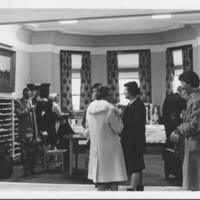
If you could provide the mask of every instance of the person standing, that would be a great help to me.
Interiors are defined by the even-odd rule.
[[[30,100],[31,94],[31,92],[29,88],[24,88],[23,91],[22,96],[23,94],[22,98],[18,99],[17,98],[16,105],[16,114],[18,118],[18,129],[19,133],[18,137],[19,141],[20,141],[25,138],[26,130],[29,128],[33,129],[33,113],[34,107],[31,102]]]
[[[92,87],[92,98],[90,99],[92,99],[90,103],[96,99],[97,88],[103,84],[99,83],[95,83]],[[82,122],[82,125],[85,129],[86,127],[86,117],[87,109],[89,105],[89,103],[84,110]],[[90,146],[90,139],[88,139],[85,146],[88,153]]]
[[[200,100],[199,77],[195,72],[191,71],[185,71],[187,72],[183,72],[179,77],[180,82],[181,80],[182,87],[186,92],[188,97],[187,104],[187,108],[183,117],[183,122],[178,127],[175,131],[185,138],[185,146],[183,166],[183,187],[185,190],[200,191],[200,135]]]
[[[60,118],[63,116],[70,116],[70,114],[68,110],[66,113],[63,113],[61,110],[61,108],[59,104],[59,98],[60,98],[59,94],[55,93],[51,93],[48,98],[51,102],[52,100],[53,105],[52,108],[52,112],[55,113],[56,119],[55,127],[56,131],[56,134],[60,125]]]
[[[95,83],[92,87],[92,101],[91,102],[95,100],[96,98],[97,88],[103,84],[100,83]],[[87,104],[87,106],[84,110],[84,113],[82,123],[82,125],[85,129],[86,125],[86,114],[88,106]]]
[[[165,129],[166,135],[166,147],[169,146],[170,142],[170,135],[172,131],[176,129],[177,126],[181,124],[182,120],[181,116],[180,116],[183,111],[186,110],[186,101],[181,95],[182,90],[182,86],[178,86],[177,89],[178,90],[174,93],[172,93],[167,96],[166,97],[163,104],[163,117]]]
[[[128,188],[127,191],[134,191],[138,190],[141,191],[143,190],[142,181],[142,172],[145,168],[145,164],[143,155],[146,151],[145,127],[146,119],[146,112],[144,103],[141,100],[139,96],[140,92],[140,89],[135,81],[126,83],[124,86],[125,88],[124,92],[125,98],[130,100],[128,105],[122,114],[122,118],[124,126],[121,136],[121,142],[124,154],[125,161],[126,165],[127,174],[131,177],[131,188]]]
[[[22,139],[20,144],[21,148],[21,153],[23,168],[24,171],[23,176],[25,177],[29,175],[30,174],[34,174],[34,170],[36,166],[36,158],[38,151],[38,146],[37,142],[34,138],[34,133],[32,129],[29,128],[26,130],[25,137],[23,140]]]
[[[47,133],[48,137],[48,141],[50,145],[50,148],[53,149],[57,148],[57,141],[56,128],[55,123],[56,125],[56,115],[52,110],[53,104],[52,100],[48,100],[45,104],[44,106],[45,110],[45,112],[43,116],[43,123],[44,129]]]
[[[102,85],[97,88],[96,99],[89,105],[87,110],[86,117],[87,124],[89,131],[89,135],[91,143],[90,145],[89,162],[88,179],[91,179],[97,185],[98,191],[105,191],[108,187],[112,191],[117,191],[118,189],[119,182],[127,180],[127,176],[125,167],[124,158],[119,136],[123,128],[123,124],[118,111],[111,103],[111,91],[108,86]]]

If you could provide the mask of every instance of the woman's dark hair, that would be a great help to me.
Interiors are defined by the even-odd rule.
[[[130,82],[129,82],[125,84],[124,83],[124,87],[127,87],[127,90],[130,94],[135,95],[139,95],[140,93],[140,88],[139,88],[137,83],[134,81]]]
[[[110,94],[109,95],[110,88],[108,86],[104,85],[100,85],[97,89],[96,98],[98,100],[104,99],[108,97]]]
[[[191,85],[191,87],[198,88],[199,86],[199,77],[195,72],[191,71],[187,71],[183,72],[181,75],[180,73],[179,80],[185,82],[187,84]]]
[[[102,85],[101,83],[94,83],[96,84],[92,85],[92,89],[95,89]]]

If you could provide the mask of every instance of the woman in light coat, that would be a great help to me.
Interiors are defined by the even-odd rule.
[[[96,183],[99,191],[105,191],[108,186],[112,191],[117,191],[119,182],[127,180],[127,176],[123,154],[119,136],[123,128],[123,124],[117,109],[111,104],[109,102],[111,98],[111,92],[107,86],[101,85],[103,86],[98,87],[96,97],[97,100],[93,101],[88,107],[86,115],[87,124],[89,129],[89,133],[91,142],[90,150],[89,163],[89,168],[88,179],[92,179],[94,183]]]
[[[198,191],[200,190],[200,99],[199,78],[198,76],[195,72],[191,71],[186,71],[179,76],[179,80],[180,80],[183,88],[187,93],[188,96],[187,107],[186,111],[183,118],[183,123],[178,127],[178,131],[181,135],[185,137],[185,146],[183,166],[183,188],[187,190]]]

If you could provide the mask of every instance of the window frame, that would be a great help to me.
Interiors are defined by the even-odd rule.
[[[138,67],[134,67],[130,68],[132,67],[125,68],[127,67],[120,68],[119,63],[118,66],[118,80],[120,83],[119,73],[128,72],[138,72],[138,82],[140,87],[139,67],[139,52],[141,51],[137,50],[128,50],[126,51],[118,51],[116,52],[118,57],[118,55],[133,54],[138,54]],[[121,102],[122,101],[120,100],[124,98],[121,98],[124,94],[124,92],[119,91],[119,98],[120,102],[119,103],[122,104],[126,103],[124,102],[128,103],[128,100],[127,102],[125,101]],[[123,78],[126,79],[130,79],[130,81],[134,81],[133,78]],[[120,90],[120,86],[119,85],[119,90]]]
[[[80,104],[81,90],[81,73],[82,61],[81,64],[80,69],[74,68],[73,67],[72,63],[71,66],[71,88],[72,104],[72,110],[75,111],[76,111],[76,109],[74,109],[73,97],[79,97],[79,105],[76,107],[79,107],[78,111],[79,109],[80,111]],[[77,93],[73,93],[72,88],[72,79],[79,79],[79,78],[73,78],[73,74],[76,73],[74,74],[79,73],[80,75],[80,85],[79,86],[80,92],[78,95]],[[72,61],[72,55],[80,55],[82,57],[83,52],[79,51],[72,51],[70,52],[71,54],[71,63]]]
[[[173,49],[172,50],[172,56],[173,60],[174,72],[174,79],[172,83],[172,86],[173,92],[176,92],[177,86],[175,83],[175,80],[177,76],[178,76],[180,75],[175,75],[176,73],[175,72],[176,70],[180,70],[181,68],[182,72],[184,70],[183,65],[175,65],[174,62],[174,56],[173,51],[177,51],[178,50],[182,51],[182,55],[183,53],[182,47],[178,47]],[[182,64],[183,62],[183,56],[182,58]]]

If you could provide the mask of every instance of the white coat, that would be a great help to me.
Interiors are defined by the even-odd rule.
[[[90,140],[91,140],[89,162],[88,179],[92,179],[94,183],[105,182],[116,182],[123,181],[127,180],[127,177],[125,165],[124,158],[119,136],[118,134],[122,131],[123,127],[123,123],[117,110],[113,105],[104,100],[94,100],[88,107],[86,115],[86,119],[88,124]]]

